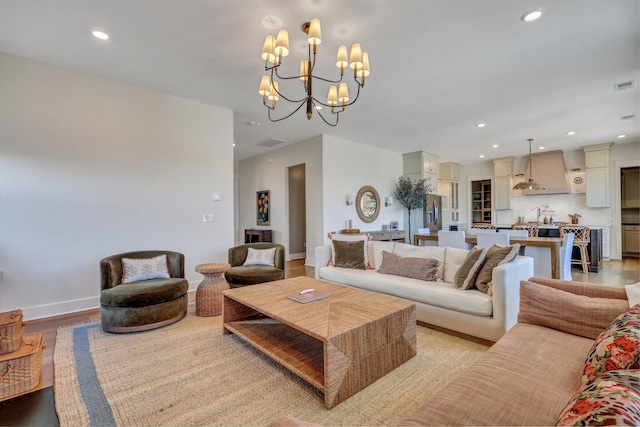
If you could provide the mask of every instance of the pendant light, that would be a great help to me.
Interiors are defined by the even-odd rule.
[[[517,184],[513,186],[513,190],[545,190],[549,188],[545,184],[539,183],[534,181],[532,175],[532,161],[531,146],[531,142],[534,140],[530,138],[526,140],[529,142],[529,177],[528,181],[524,182],[524,181]]]

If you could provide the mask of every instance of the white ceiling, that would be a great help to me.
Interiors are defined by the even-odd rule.
[[[522,156],[528,152],[527,138],[534,138],[534,146],[566,150],[611,141],[618,143],[639,141],[640,15],[638,0],[298,0],[0,0],[0,51],[224,107],[234,111],[235,160],[240,160],[321,134],[377,146],[399,153],[424,150],[441,156],[441,161],[470,163],[511,155]],[[296,73],[306,50],[300,25],[314,16],[321,20],[323,37],[318,53],[318,69],[323,77],[336,78],[335,55],[338,45],[359,41],[370,56],[372,70],[358,102],[341,115],[337,128],[329,127],[317,117],[307,121],[303,109],[283,122],[270,123],[257,88],[265,66],[259,55],[265,35],[277,32],[264,27],[261,22],[266,15],[277,15],[289,31],[292,52],[283,64],[287,74]],[[534,23],[524,23],[519,18],[527,9],[542,8],[545,15]],[[255,144],[277,137],[289,141],[270,149]],[[635,80],[635,89],[614,92],[614,83]],[[106,42],[95,39],[90,32],[96,28],[106,32],[112,37]],[[281,100],[276,113],[293,109]],[[327,88],[314,86],[323,102]],[[619,117],[633,114],[637,118],[623,122]],[[474,125],[481,121],[488,123],[482,130]],[[249,126],[250,121],[260,122],[262,126]]]

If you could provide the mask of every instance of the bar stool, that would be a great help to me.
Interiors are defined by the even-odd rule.
[[[535,236],[533,230],[534,226],[533,225],[523,224],[513,224],[512,227],[513,230],[527,230],[528,232],[528,237],[537,237],[537,227],[534,228],[536,228],[536,232]]]
[[[496,226],[488,223],[473,223],[471,228],[476,229],[491,230],[495,230],[496,228]]]
[[[560,226],[560,237],[564,237],[565,234],[572,233],[575,235],[573,243],[573,247],[579,247],[580,253],[580,260],[575,259],[571,259],[571,264],[582,265],[583,273],[588,273],[590,263],[587,248],[590,242],[590,229],[585,226],[577,226]]]

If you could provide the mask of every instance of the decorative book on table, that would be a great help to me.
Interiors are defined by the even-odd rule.
[[[293,300],[305,304],[314,301],[320,300],[328,297],[328,294],[317,291],[311,291],[313,292],[308,292],[301,294],[299,293],[291,295],[288,298]]]

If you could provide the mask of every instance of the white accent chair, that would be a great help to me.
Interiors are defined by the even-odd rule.
[[[438,247],[451,247],[455,248],[466,249],[465,231],[448,231],[438,230]]]
[[[563,237],[562,247],[560,248],[559,253],[560,278],[561,280],[572,281],[572,276],[571,272],[572,264],[571,262],[572,252],[575,235],[574,233],[565,233]]]
[[[481,247],[491,247],[495,243],[506,246],[510,244],[510,239],[508,233],[487,232],[479,232],[475,235],[477,236],[477,241],[476,246]]]

